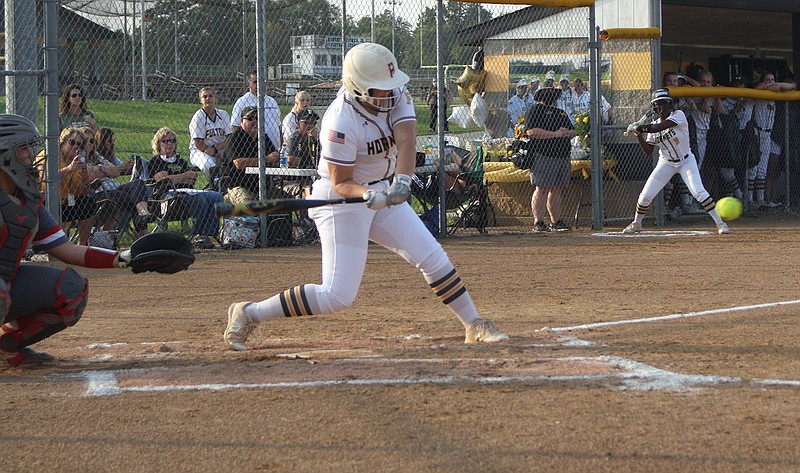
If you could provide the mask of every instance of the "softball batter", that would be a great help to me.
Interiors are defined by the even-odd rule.
[[[507,341],[507,336],[479,316],[468,292],[441,245],[436,241],[407,202],[410,195],[411,176],[414,171],[416,144],[416,118],[411,95],[404,89],[409,77],[398,68],[394,55],[382,45],[362,42],[345,55],[342,75],[343,87],[323,117],[320,135],[322,154],[318,168],[320,179],[313,184],[311,199],[364,197],[365,203],[319,207],[309,210],[309,215],[316,223],[322,247],[322,284],[305,284],[291,288],[261,302],[238,302],[230,305],[224,339],[232,350],[246,350],[246,339],[258,323],[265,320],[295,316],[334,313],[351,305],[356,297],[365,268],[369,240],[391,250],[419,269],[439,300],[452,310],[466,328],[466,343]]]
[[[639,233],[642,229],[642,220],[650,208],[653,199],[675,174],[679,173],[693,196],[715,221],[719,234],[729,234],[728,226],[720,217],[713,200],[702,184],[696,159],[690,148],[690,138],[687,119],[683,111],[673,109],[673,101],[667,89],[658,89],[653,93],[651,103],[658,117],[649,125],[630,124],[627,132],[636,134],[640,146],[646,155],[650,156],[656,146],[659,150],[658,162],[645,184],[637,200],[635,220],[622,231],[626,234]]]

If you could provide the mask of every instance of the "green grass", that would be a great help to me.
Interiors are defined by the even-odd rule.
[[[100,127],[109,127],[117,133],[117,154],[122,159],[127,159],[132,152],[148,158],[152,155],[151,140],[156,131],[163,126],[169,127],[176,133],[178,141],[177,150],[182,157],[188,160],[189,134],[188,130],[189,122],[200,105],[195,103],[150,102],[119,100],[93,100],[89,99],[89,108],[94,114]],[[430,118],[430,110],[424,102],[416,101],[417,133],[421,135],[429,134],[428,125]],[[476,126],[466,129],[450,124],[450,132],[479,131]],[[219,104],[218,107],[230,113],[233,104]],[[291,107],[287,105],[281,105],[281,117],[289,112]],[[0,97],[0,108],[5,111],[5,97]],[[324,107],[316,105],[315,109],[322,112]],[[44,108],[40,100],[40,114]],[[39,126],[43,130],[42,117]],[[447,111],[452,112],[452,106]]]

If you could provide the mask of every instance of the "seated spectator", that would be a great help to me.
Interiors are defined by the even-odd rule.
[[[88,110],[86,103],[86,96],[81,87],[76,84],[69,84],[62,89],[59,107],[59,115],[61,128],[88,126],[92,128],[93,132],[97,129],[97,125],[96,120],[92,112]]]
[[[219,228],[219,220],[214,211],[214,205],[224,200],[222,195],[215,191],[193,189],[199,172],[191,169],[186,161],[176,154],[177,142],[175,133],[167,127],[162,127],[155,134],[151,143],[154,156],[148,161],[148,168],[150,175],[156,182],[166,178],[170,180],[172,189],[166,192],[165,197],[181,192],[187,195],[190,212],[193,221],[195,238],[195,246],[202,249],[214,248],[214,244],[208,237],[216,238]]]
[[[290,166],[307,169],[312,169],[316,168],[320,155],[320,142],[316,125],[319,119],[319,115],[309,108],[300,112],[298,118],[298,128],[296,132],[291,135],[287,141],[287,152]]]
[[[96,199],[93,191],[88,188],[90,181],[88,177],[85,150],[86,136],[79,128],[64,128],[60,134],[59,145],[59,173],[61,181],[60,192],[63,227],[67,229],[74,220],[78,222],[79,245],[87,245],[89,235],[94,224],[94,216],[96,208]]]
[[[104,158],[118,167],[121,175],[130,175],[132,171],[134,161],[132,160],[122,161],[116,154],[116,141],[117,137],[115,132],[109,128],[99,128],[95,134],[97,148],[97,152]]]
[[[199,92],[201,107],[193,116],[189,125],[190,141],[189,151],[191,163],[202,171],[212,181],[216,175],[216,167],[220,164],[219,160],[222,158],[225,145],[225,138],[231,134],[230,118],[226,111],[216,108],[216,95],[214,89],[210,87],[202,87]]]
[[[257,111],[255,107],[249,106],[242,110],[240,124],[230,138],[226,160],[225,174],[228,176],[226,200],[233,203],[239,203],[257,200],[259,192],[259,176],[255,174],[246,174],[246,168],[258,166],[258,132]],[[279,162],[279,154],[274,148],[270,140],[265,139],[265,151],[266,165],[276,167]]]
[[[305,91],[300,91],[296,93],[292,110],[284,118],[282,124],[283,142],[288,142],[289,138],[297,131],[298,127],[299,116],[302,111],[308,109],[311,104],[311,97],[309,93]]]
[[[96,151],[96,138],[89,134],[92,129],[85,127],[80,129],[86,137],[85,145],[87,178],[95,192],[96,200],[110,199],[115,203],[107,212],[103,212],[102,221],[96,222],[96,226],[102,226],[107,230],[113,229],[117,220],[124,211],[132,216],[137,238],[147,232],[147,224],[155,220],[155,216],[148,212],[146,187],[144,181],[138,179],[122,184],[116,180],[120,175],[120,167],[105,158]]]

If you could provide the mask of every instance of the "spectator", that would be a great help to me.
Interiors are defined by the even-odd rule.
[[[265,93],[262,119],[266,135],[276,150],[280,149],[282,142],[280,111],[276,100]],[[240,117],[243,109],[248,106],[257,107],[258,103],[257,88],[258,83],[257,78],[257,70],[252,70],[248,77],[248,91],[235,102],[232,114],[233,117]]]
[[[590,108],[590,93],[586,88],[582,79],[578,77],[573,82],[573,87],[575,95],[574,104],[575,111],[588,111]],[[611,106],[601,94],[600,98],[601,114],[604,124],[612,124],[612,113]]]
[[[713,219],[720,234],[729,234],[728,226],[720,217],[714,200],[705,189],[700,178],[697,162],[689,145],[689,136],[688,123],[682,110],[673,110],[673,100],[667,89],[659,89],[653,92],[651,103],[657,116],[650,124],[640,125],[633,123],[628,126],[628,132],[634,133],[637,137],[640,148],[649,157],[658,146],[659,154],[658,162],[645,183],[637,201],[634,221],[623,230],[623,234],[633,234],[641,232],[643,219],[649,210],[653,199],[675,174],[679,174],[686,183],[695,198]]]
[[[574,122],[575,106],[574,99],[575,101],[575,91],[571,88],[569,78],[566,74],[560,76],[560,80],[561,96],[555,103],[555,107],[560,109],[566,113],[571,123]]]
[[[103,215],[98,215],[103,221],[96,222],[97,227],[102,225],[106,230],[113,228],[116,221],[123,212],[127,212],[133,219],[134,228],[138,237],[145,234],[149,223],[155,220],[155,216],[149,212],[147,201],[147,189],[144,181],[137,179],[122,184],[116,180],[121,174],[120,167],[96,151],[97,139],[89,135],[90,129],[87,127],[82,130],[87,137],[85,143],[87,171],[88,180],[92,183],[97,200],[108,199],[112,200],[116,205],[111,207],[110,212],[103,212]],[[113,136],[113,131],[107,128],[100,130],[110,130],[105,134]],[[103,135],[99,129],[97,135]]]
[[[189,208],[193,223],[194,242],[197,247],[203,249],[213,248],[214,244],[208,237],[217,237],[219,226],[219,220],[214,211],[214,205],[224,200],[222,195],[216,191],[206,190],[195,190],[194,186],[196,182],[198,171],[190,169],[186,161],[176,154],[177,142],[175,133],[170,128],[162,127],[154,135],[151,144],[154,155],[149,161],[148,168],[151,177],[156,181],[166,178],[170,179],[172,189],[166,193],[165,198],[180,191],[187,195]]]
[[[250,106],[241,111],[240,124],[229,140],[229,151],[226,157],[226,171],[229,178],[228,185],[229,189],[225,199],[232,203],[239,203],[257,200],[259,193],[259,176],[255,174],[245,174],[246,167],[258,166],[259,149],[258,144],[258,132],[257,111],[255,107]],[[265,140],[265,153],[266,165],[274,167],[278,165],[280,157],[278,152],[273,148],[271,140]]]
[[[528,87],[528,95],[525,101],[528,105],[528,108],[532,106],[536,103],[534,99],[535,95],[541,84],[540,78],[537,76],[533,76],[530,80]]]
[[[565,231],[569,228],[560,217],[562,195],[563,189],[567,186],[571,173],[570,155],[571,147],[570,140],[576,136],[573,123],[562,110],[553,106],[562,94],[562,90],[554,87],[542,87],[537,92],[535,98],[538,104],[531,108],[525,118],[525,132],[530,141],[528,152],[535,155],[531,171],[531,182],[535,188],[532,197],[531,204],[534,221],[534,233],[550,231]],[[551,224],[546,226],[544,220],[546,211],[549,215]]]
[[[521,78],[516,85],[516,94],[509,99],[508,104],[508,137],[514,137],[514,129],[519,122],[520,119],[524,119],[528,105],[525,101],[527,93],[528,82]]]
[[[89,189],[90,181],[88,177],[85,149],[87,137],[79,128],[64,128],[60,134],[59,145],[59,173],[61,180],[60,194],[61,200],[61,213],[64,227],[68,228],[72,222],[77,221],[79,241],[80,245],[86,245],[95,219],[96,199],[93,191]]]
[[[13,366],[49,362],[54,359],[51,355],[33,350],[30,346],[77,323],[81,317],[87,302],[88,282],[70,266],[80,266],[94,268],[116,268],[119,261],[119,252],[97,248],[75,245],[68,240],[64,232],[43,204],[43,200],[31,171],[32,161],[42,140],[34,124],[25,118],[17,115],[0,115],[0,194],[5,202],[0,210],[5,220],[4,231],[12,230],[14,236],[2,238],[3,269],[0,285],[0,359]],[[29,243],[36,252],[43,252],[67,265],[20,264]],[[76,157],[80,144],[70,145],[68,141],[83,142],[80,131],[68,128],[62,134],[61,143],[67,143],[65,154]]]
[[[315,129],[320,116],[311,109],[301,111],[298,120],[298,130],[289,138],[287,146],[289,160],[289,164],[294,167],[309,169],[316,168],[320,154],[320,143],[318,131]]]
[[[91,127],[93,131],[97,129],[97,125],[96,120],[92,112],[88,110],[86,103],[86,98],[85,94],[80,86],[76,84],[69,84],[62,89],[59,107],[59,115],[61,128],[87,126]]]
[[[198,168],[212,181],[217,175],[217,167],[222,159],[225,145],[225,138],[231,134],[230,118],[226,111],[216,108],[216,93],[211,87],[202,87],[199,92],[201,107],[193,116],[189,125],[190,141],[189,151],[191,163]]]
[[[753,208],[758,209],[769,206],[765,199],[766,179],[768,167],[771,155],[779,156],[782,152],[780,144],[774,142],[772,135],[775,113],[775,101],[759,100],[754,103],[753,116],[756,126],[759,131],[760,145],[760,159],[757,165],[749,168],[747,173],[748,183],[748,196]],[[760,82],[756,85],[755,89],[778,91],[789,91],[795,89],[794,84],[785,82],[776,82],[773,72],[765,71],[761,76]]]
[[[309,108],[311,104],[311,97],[309,93],[305,91],[300,91],[295,94],[294,103],[291,111],[284,118],[282,124],[282,131],[283,143],[287,143],[290,136],[296,132],[298,127],[298,117],[301,111]]]
[[[438,121],[438,91],[436,79],[434,78],[430,89],[426,98],[426,100],[429,106],[431,114],[429,125],[429,132],[435,132]],[[445,111],[444,116],[447,117],[447,108],[452,102],[452,93],[449,88],[445,88]],[[445,120],[444,131],[448,133],[449,129],[448,121]]]
[[[109,128],[99,128],[95,134],[97,146],[97,152],[104,158],[118,167],[121,175],[127,175],[131,174],[134,162],[132,159],[123,161],[116,155],[116,141],[117,137],[115,132]]]

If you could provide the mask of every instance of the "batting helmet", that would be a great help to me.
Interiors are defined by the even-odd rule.
[[[409,77],[398,68],[396,59],[393,53],[383,46],[375,43],[361,43],[348,51],[343,62],[342,82],[345,88],[356,100],[367,103],[380,111],[385,112],[397,107],[404,90],[396,90],[403,86],[409,81]],[[372,95],[374,90],[392,91],[390,95],[385,97],[377,97]]]
[[[4,171],[16,184],[20,191],[38,196],[40,194],[38,173],[33,167],[31,162],[26,163],[19,160],[16,150],[21,147],[29,147],[31,161],[36,157],[43,142],[42,138],[33,122],[22,116],[11,114],[0,114],[0,170]]]
[[[659,101],[665,100],[671,103],[673,100],[668,90],[666,89],[657,89],[652,93],[652,97],[651,104],[654,104]]]

